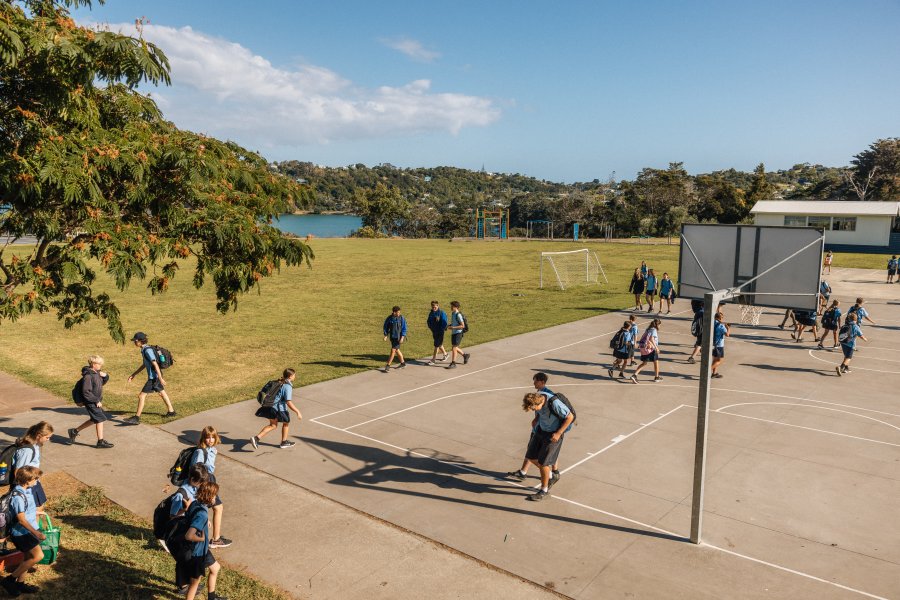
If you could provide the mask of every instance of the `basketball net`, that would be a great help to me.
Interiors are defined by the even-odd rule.
[[[754,326],[758,326],[759,324],[760,317],[763,311],[763,307],[750,305],[741,304],[741,323]]]

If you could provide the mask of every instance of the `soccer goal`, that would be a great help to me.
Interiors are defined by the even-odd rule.
[[[604,270],[595,252],[585,248],[578,250],[555,252],[541,252],[540,259],[540,287],[544,288],[545,278],[549,286],[556,285],[563,290],[575,285],[594,284],[599,283],[600,275],[608,283]]]

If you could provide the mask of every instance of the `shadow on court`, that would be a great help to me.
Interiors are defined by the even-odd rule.
[[[533,492],[532,486],[524,487],[502,481],[505,474],[468,467],[469,462],[457,457],[447,457],[455,460],[445,462],[442,453],[435,452],[435,459],[409,454],[397,455],[378,448],[329,440],[304,437],[299,439],[318,451],[338,454],[354,460],[364,462],[365,466],[330,480],[330,484],[427,499],[573,524],[679,542],[688,542],[685,538],[657,532],[501,505],[473,499],[477,496],[491,495],[501,497],[519,496],[526,503],[525,496]],[[472,469],[485,478],[483,482],[473,482],[460,477],[465,474],[463,467]],[[471,496],[465,498],[429,491],[429,490],[455,490]],[[421,489],[403,489],[388,485],[392,483],[419,485]]]

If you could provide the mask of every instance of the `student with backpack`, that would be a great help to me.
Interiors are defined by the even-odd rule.
[[[801,342],[801,337],[805,328],[809,327],[815,341],[818,337],[816,311],[796,310],[794,312],[797,323],[795,330],[792,334],[792,338],[797,342]]]
[[[660,319],[654,319],[648,328],[644,333],[639,343],[639,347],[641,358],[641,364],[639,364],[630,378],[633,383],[638,384],[637,376],[644,367],[651,361],[654,366],[654,382],[662,381],[660,375],[658,358],[659,344],[658,330],[661,324]]]
[[[383,333],[385,342],[390,338],[391,350],[387,363],[383,370],[386,374],[390,371],[390,367],[396,355],[399,359],[400,363],[398,368],[405,368],[406,364],[399,346],[406,340],[407,332],[407,324],[405,319],[401,314],[401,306],[393,306],[391,315],[386,318],[383,325]]]
[[[823,279],[820,284],[819,297],[819,305],[818,309],[817,314],[821,315],[827,306],[831,296],[832,290],[831,286]]]
[[[674,284],[666,271],[659,283],[660,291],[660,296],[659,313],[662,313],[663,303],[665,301],[667,308],[666,314],[671,314],[671,305],[674,301]]]
[[[542,372],[538,372],[533,377],[533,385],[537,393],[543,394],[548,400],[557,396],[554,392],[547,387],[548,375]],[[528,467],[532,463],[526,456],[519,470],[507,473],[507,477],[522,481],[526,479]],[[551,487],[559,480],[560,476],[558,462],[558,457],[551,468],[551,473],[548,486]],[[538,418],[537,413],[531,423],[531,435],[529,439],[529,445],[537,428]],[[526,444],[526,455],[528,446]]]
[[[848,314],[857,314],[857,320],[856,318],[857,325],[861,327],[863,319],[867,321],[873,325],[877,325],[869,316],[869,314],[863,306],[865,302],[864,298],[858,297],[854,306],[849,309]]]
[[[24,466],[15,473],[15,486],[11,491],[12,497],[9,504],[9,514],[14,516],[14,523],[9,530],[11,543],[23,554],[23,560],[11,574],[0,580],[0,584],[10,597],[18,597],[21,593],[29,594],[39,592],[38,586],[26,584],[24,580],[29,570],[43,559],[43,550],[39,544],[47,538],[39,529],[37,515],[44,511],[38,511],[38,506],[33,495],[34,489],[43,473],[38,467]]]
[[[131,340],[140,351],[142,360],[142,365],[128,377],[127,382],[131,382],[143,369],[147,371],[147,380],[138,395],[138,402],[136,414],[124,420],[125,423],[136,425],[140,423],[140,419],[145,403],[147,395],[151,393],[158,393],[165,403],[167,410],[164,417],[168,418],[178,416],[165,389],[166,382],[162,375],[160,361],[155,349],[148,345],[148,336],[142,332],[136,332]]]
[[[887,267],[887,279],[886,283],[892,283],[894,278],[897,274],[898,268],[898,260],[896,255],[894,255],[888,260]]]
[[[191,466],[201,464],[205,466],[208,472],[208,481],[218,483],[215,474],[215,464],[217,456],[217,446],[220,442],[220,438],[215,427],[207,426],[200,432],[196,448],[191,457]],[[210,543],[210,548],[222,548],[230,546],[233,542],[229,539],[221,536],[221,527],[223,515],[223,504],[218,494],[211,508],[213,513],[212,520],[212,536]]]
[[[450,369],[456,368],[457,364],[456,360],[458,355],[462,358],[463,364],[467,364],[470,358],[470,354],[463,351],[461,344],[464,335],[468,330],[468,325],[467,320],[461,312],[461,306],[459,302],[454,300],[450,303],[451,309],[451,313],[447,329],[451,331],[451,363],[445,368]]]
[[[440,360],[443,361],[447,359],[449,355],[443,346],[445,334],[448,326],[448,319],[446,313],[441,309],[438,301],[434,299],[431,303],[431,309],[427,319],[427,328],[432,332],[434,346],[433,355],[428,364],[433,366],[437,361],[437,355],[439,351],[444,355]]]
[[[625,321],[620,329],[613,337],[610,342],[610,347],[613,351],[614,364],[607,371],[610,379],[614,379],[614,370],[619,369],[619,378],[625,378],[624,372],[629,359],[629,346],[633,350],[633,336],[631,331],[632,321]]]
[[[296,377],[295,369],[287,368],[279,380],[280,387],[271,407],[262,406],[255,412],[256,416],[268,419],[270,423],[263,427],[259,433],[250,439],[254,449],[258,449],[260,440],[270,432],[277,428],[277,423],[282,423],[281,441],[279,448],[284,449],[296,446],[295,442],[288,440],[290,421],[289,410],[295,413],[299,421],[303,417],[292,401],[292,383]]]
[[[843,326],[841,327],[838,338],[840,342],[844,357],[840,365],[835,367],[838,377],[850,373],[849,365],[856,348],[856,339],[859,338],[865,341],[868,341],[857,324],[858,318],[856,313],[849,313]]]
[[[79,433],[94,424],[97,437],[96,448],[107,449],[115,446],[103,438],[103,423],[108,419],[102,407],[103,386],[109,381],[109,375],[101,370],[105,361],[98,355],[88,356],[88,365],[82,368],[82,379],[77,383],[73,393],[77,392],[78,396],[88,415],[88,419],[77,427],[68,429],[69,443],[74,443]]]
[[[822,316],[822,325],[823,333],[821,338],[818,343],[818,349],[824,349],[823,343],[829,332],[833,334],[833,348],[838,346],[838,331],[841,327],[841,311],[839,307],[840,303],[839,300],[834,300],[830,308],[825,311]]]
[[[44,420],[29,427],[23,437],[16,440],[14,445],[16,449],[11,461],[10,478],[11,482],[15,480],[15,474],[18,470],[28,466],[40,469],[41,449],[46,442],[50,440],[54,431],[53,426]],[[31,488],[36,506],[41,507],[48,500],[39,479]]]
[[[691,333],[695,338],[695,343],[691,353],[687,359],[687,363],[692,364],[696,363],[695,356],[701,351],[702,347],[703,323],[703,319],[705,311],[703,306],[701,305],[698,311],[695,312],[691,325]]]
[[[645,280],[642,271],[636,268],[629,286],[629,292],[634,294],[635,302],[635,306],[634,310],[643,310],[643,302],[642,298],[645,288]]]
[[[635,347],[637,343],[639,333],[639,329],[636,323],[637,319],[636,315],[629,315],[630,329],[630,339],[628,343],[628,352],[629,366],[633,366],[636,364],[634,359],[635,351]]]
[[[218,484],[211,482],[204,482],[198,487],[195,499],[184,515],[184,521],[187,528],[183,535],[183,543],[173,553],[176,559],[176,580],[187,582],[186,600],[195,600],[200,587],[200,582],[209,568],[209,574],[207,578],[208,600],[228,600],[215,592],[220,566],[210,551],[208,507],[212,506],[218,493]],[[176,527],[175,532],[181,534],[181,529]]]
[[[713,327],[713,344],[711,370],[711,378],[723,378],[722,374],[718,373],[718,369],[725,357],[725,337],[730,336],[730,326],[724,322],[724,316],[722,312],[718,312],[715,316],[715,321]]]
[[[153,519],[153,532],[159,544],[168,551],[164,538],[171,520],[184,514],[187,509],[194,500],[198,487],[209,479],[209,472],[204,464],[198,463],[187,469],[185,477],[176,485],[180,486],[172,494],[162,500],[154,510]],[[176,582],[176,586],[183,587],[185,582]]]
[[[648,305],[648,312],[652,312],[655,304],[655,297],[657,293],[657,279],[653,269],[649,269],[646,278],[646,290],[645,295]]]
[[[541,486],[538,491],[526,497],[530,501],[539,502],[548,496],[552,478],[551,467],[557,463],[565,433],[575,420],[575,415],[563,401],[556,395],[549,398],[543,393],[536,392],[525,394],[522,404],[523,411],[534,411],[536,415],[533,432],[526,451],[526,459],[540,469]]]

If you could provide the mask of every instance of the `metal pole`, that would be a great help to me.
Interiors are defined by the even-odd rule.
[[[701,352],[701,362],[694,463],[693,491],[690,541],[696,544],[700,544],[701,536],[706,460],[710,391],[710,381],[713,340],[713,326],[718,305],[728,294],[727,289],[705,293],[704,299],[703,338]]]
[[[540,265],[540,270],[539,268],[540,276],[540,289],[544,288],[543,287],[543,255],[541,254],[539,255]]]

